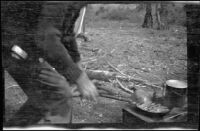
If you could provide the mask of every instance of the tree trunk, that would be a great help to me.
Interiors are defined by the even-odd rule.
[[[147,4],[146,7],[146,12],[143,25],[141,26],[144,28],[152,28],[153,27],[153,23],[152,10],[151,4]]]
[[[161,4],[156,4],[156,8],[155,6],[156,10],[156,17],[157,29],[159,30],[163,30],[168,29],[167,20],[165,19],[164,21],[165,16],[166,18],[167,16],[168,13],[167,13],[165,5]],[[161,19],[162,16],[162,21]]]
[[[161,23],[160,16],[160,11],[158,6],[160,5],[158,4],[157,3],[155,9],[156,7],[156,15],[157,29],[160,30],[161,29],[161,25],[164,23]]]

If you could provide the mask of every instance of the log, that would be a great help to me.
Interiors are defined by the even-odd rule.
[[[118,93],[115,88],[111,87],[107,87],[103,86],[100,82],[94,82],[94,83],[97,88],[99,93],[102,91],[108,92],[107,93],[107,94],[114,95]]]
[[[162,87],[155,85],[152,84],[147,81],[140,79],[132,77],[121,76],[114,72],[112,72],[101,70],[86,70],[86,72],[89,78],[92,80],[94,79],[107,82],[110,82],[110,80],[114,80],[119,79],[117,80],[124,81],[133,82],[137,84],[141,84],[152,87],[153,88],[157,88],[162,89]]]
[[[95,82],[94,83],[97,88],[99,93],[102,94],[100,93],[105,93],[109,95],[110,95],[114,96],[113,95],[117,96],[115,95],[120,96],[126,98],[128,98],[132,95],[131,94],[124,91],[125,90],[120,90],[120,88],[116,88],[112,86],[108,86],[110,87],[102,85],[103,84],[99,81],[97,81]],[[119,87],[119,86],[120,85],[116,86]]]
[[[119,91],[116,91],[115,88],[111,87],[107,87],[103,86],[98,82],[94,82],[94,83],[98,90],[99,96],[100,97],[108,98],[121,101],[128,102],[132,102],[131,97],[132,96],[128,94],[128,95],[121,92],[120,94]],[[82,97],[79,95],[77,96],[73,96],[73,98]]]
[[[86,72],[89,78],[93,80],[94,79],[107,82],[110,82],[111,79],[116,78],[117,74],[118,73],[106,71],[100,70],[86,70]]]

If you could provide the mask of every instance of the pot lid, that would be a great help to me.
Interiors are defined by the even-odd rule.
[[[176,88],[187,88],[187,86],[188,86],[186,82],[177,80],[167,80],[166,83],[168,86]]]

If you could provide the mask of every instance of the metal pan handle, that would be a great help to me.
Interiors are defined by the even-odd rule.
[[[132,101],[128,99],[114,96],[109,95],[105,94],[100,94],[101,98],[102,97],[108,98],[121,101],[125,102],[132,103]]]

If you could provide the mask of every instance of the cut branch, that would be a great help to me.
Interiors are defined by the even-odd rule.
[[[86,64],[92,62],[97,61],[97,58],[90,58],[86,60],[84,60],[83,59],[82,64]]]
[[[80,48],[88,51],[96,52],[100,52],[102,50],[98,48],[93,49],[95,48],[88,48],[84,46],[83,46]]]
[[[131,94],[134,93],[133,91],[123,86],[121,82],[117,79],[116,78],[117,83],[121,86],[118,87],[126,92]]]
[[[110,62],[106,61],[108,64],[108,65],[121,74],[125,76],[128,76],[122,72],[117,68],[113,66]]]

